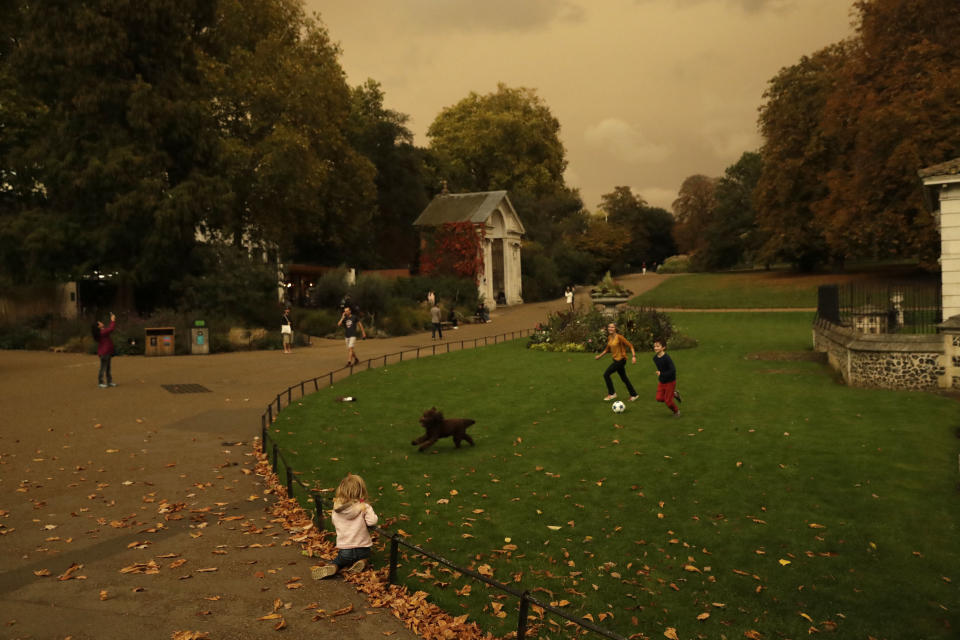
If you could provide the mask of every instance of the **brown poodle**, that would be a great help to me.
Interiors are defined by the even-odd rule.
[[[460,442],[464,440],[474,447],[474,441],[466,432],[467,428],[476,422],[471,419],[445,419],[442,413],[434,407],[424,412],[419,421],[426,430],[426,434],[412,441],[411,445],[420,445],[418,450],[422,452],[435,444],[439,438],[452,436],[456,447],[460,448]]]

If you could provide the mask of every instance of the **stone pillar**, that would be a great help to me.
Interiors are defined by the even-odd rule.
[[[939,380],[939,387],[947,389],[960,389],[960,315],[954,315],[938,326],[943,339],[943,355],[944,373]]]

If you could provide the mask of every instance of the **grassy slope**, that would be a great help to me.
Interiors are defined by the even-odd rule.
[[[704,274],[686,274],[673,276],[654,289],[634,298],[631,303],[664,308],[713,309],[733,308],[738,309],[761,308],[815,308],[817,303],[817,287],[824,284],[835,284],[853,281],[872,281],[886,275],[918,282],[928,282],[930,277],[907,273],[870,272],[837,274],[804,274],[782,271],[757,271],[753,272]]]
[[[952,638],[957,626],[957,543],[955,402],[929,394],[850,389],[835,383],[830,371],[817,363],[745,360],[747,352],[807,349],[811,314],[733,314],[675,314],[680,330],[701,340],[699,349],[673,352],[686,401],[679,421],[652,400],[654,380],[647,354],[628,369],[642,399],[618,417],[603,403],[602,366],[587,354],[533,353],[518,343],[453,354],[373,371],[316,394],[282,414],[274,435],[289,442],[294,467],[330,488],[348,471],[364,475],[381,516],[395,516],[412,541],[466,566],[491,565],[497,579],[518,584],[579,614],[615,613],[601,624],[626,635],[639,632],[658,638],[666,627],[676,627],[681,637],[736,638],[752,628],[772,637],[805,637],[810,626],[838,625],[844,638]],[[424,589],[451,613],[469,612],[498,635],[515,628],[515,601],[502,602],[510,613],[498,626],[487,612],[496,593],[474,583],[470,595],[455,595],[465,582],[412,556],[399,572],[412,587]],[[418,454],[408,441],[419,435],[418,413],[435,404],[451,416],[469,416],[479,421],[470,431],[478,447],[455,450],[449,439],[439,441],[432,454]],[[357,404],[337,404],[334,396],[357,395]]]

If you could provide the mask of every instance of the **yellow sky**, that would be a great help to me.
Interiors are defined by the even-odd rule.
[[[569,162],[567,183],[580,190],[587,208],[594,211],[603,195],[624,184],[653,205],[669,208],[683,179],[698,172],[717,177],[745,151],[758,149],[757,114],[767,82],[784,66],[852,34],[849,0],[306,0],[307,11],[318,12],[343,51],[341,61],[352,86],[372,77],[383,85],[388,108],[408,114],[417,145],[427,146],[425,131],[439,112],[473,92],[484,94],[495,91],[497,83],[534,88],[561,123],[561,135]]]

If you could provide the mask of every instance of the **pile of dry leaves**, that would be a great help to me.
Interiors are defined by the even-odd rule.
[[[372,607],[387,608],[410,629],[427,640],[496,640],[492,634],[483,632],[474,622],[468,622],[466,614],[455,618],[427,600],[427,594],[421,590],[411,593],[406,587],[388,584],[388,567],[357,574],[344,574],[344,580],[353,583],[357,590],[365,594]],[[278,499],[270,506],[274,520],[290,533],[290,539],[298,544],[313,557],[331,557],[337,554],[332,533],[317,529],[310,516],[294,499],[287,496],[286,488],[273,471],[257,439],[253,447],[257,458],[256,473],[263,478],[270,490]]]

